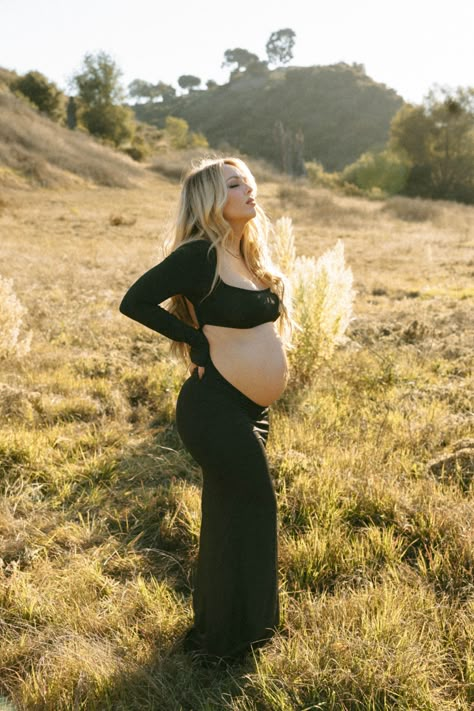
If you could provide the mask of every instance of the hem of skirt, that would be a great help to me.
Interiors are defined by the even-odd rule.
[[[200,662],[206,665],[212,666],[217,665],[227,665],[244,661],[252,652],[257,650],[266,644],[273,636],[276,630],[273,630],[267,635],[255,641],[242,643],[237,650],[227,654],[217,654],[206,650],[199,640],[199,635],[194,627],[188,630],[183,639],[183,650],[190,654]]]

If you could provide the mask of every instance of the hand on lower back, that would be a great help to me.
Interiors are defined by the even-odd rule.
[[[190,369],[191,367],[191,372],[192,374],[197,367],[198,373],[198,377],[201,379],[203,376],[205,371],[205,367],[201,366],[197,366],[196,364],[192,363],[191,364]]]

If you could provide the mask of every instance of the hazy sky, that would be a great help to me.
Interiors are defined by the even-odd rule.
[[[243,47],[266,60],[265,45],[272,31],[290,26],[296,33],[293,66],[325,65],[340,62],[364,64],[368,75],[394,89],[407,101],[420,102],[434,83],[452,86],[474,86],[474,0],[400,0],[390,3],[379,0],[325,0],[324,4],[309,0],[220,0],[201,0],[194,2],[183,0],[83,0],[0,0],[0,66],[23,73],[32,69],[39,70],[65,90],[70,76],[79,69],[85,53],[103,50],[110,54],[122,70],[124,86],[137,77],[155,83],[160,80],[177,86],[177,78],[182,74],[195,74],[205,81],[212,78],[221,84],[228,80],[229,69],[221,69],[225,49]]]

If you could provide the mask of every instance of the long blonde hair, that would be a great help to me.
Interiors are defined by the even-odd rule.
[[[184,178],[173,232],[170,239],[165,242],[165,253],[170,253],[184,242],[199,239],[208,239],[210,249],[215,249],[217,261],[216,269],[209,293],[213,290],[218,280],[220,263],[220,251],[216,248],[230,246],[232,230],[228,222],[224,219],[223,211],[227,198],[227,189],[223,169],[223,165],[231,165],[238,169],[256,197],[257,187],[254,177],[246,164],[237,157],[204,159],[190,169]],[[291,298],[287,279],[273,263],[268,252],[267,243],[271,225],[262,208],[256,205],[256,216],[247,222],[244,228],[240,244],[240,249],[245,263],[249,271],[266,286],[279,296],[280,302],[279,333],[285,346],[290,349],[294,322],[291,316]],[[172,296],[166,306],[168,311],[190,325],[198,325],[194,320],[184,295]],[[179,342],[171,342],[171,352],[189,362],[189,345]]]

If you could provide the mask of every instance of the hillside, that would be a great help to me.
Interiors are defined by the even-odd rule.
[[[329,66],[297,67],[282,68],[256,75],[246,73],[225,85],[204,91],[197,91],[159,103],[135,105],[134,109],[138,119],[162,127],[168,114],[186,119],[192,130],[203,132],[214,149],[226,143],[253,157],[265,158],[278,166],[281,162],[275,132],[275,122],[282,122],[284,127],[293,137],[300,131],[304,134],[304,159],[320,161],[328,171],[341,169],[355,160],[365,151],[384,145],[388,137],[390,121],[404,102],[395,91],[374,81],[358,68],[342,63]]]
[[[14,185],[31,184],[49,187],[58,187],[85,182],[106,186],[129,187],[144,174],[144,169],[138,166],[130,159],[102,145],[87,134],[77,131],[71,131],[59,125],[40,113],[25,101],[13,95],[2,82],[4,71],[0,73],[0,185]]]

